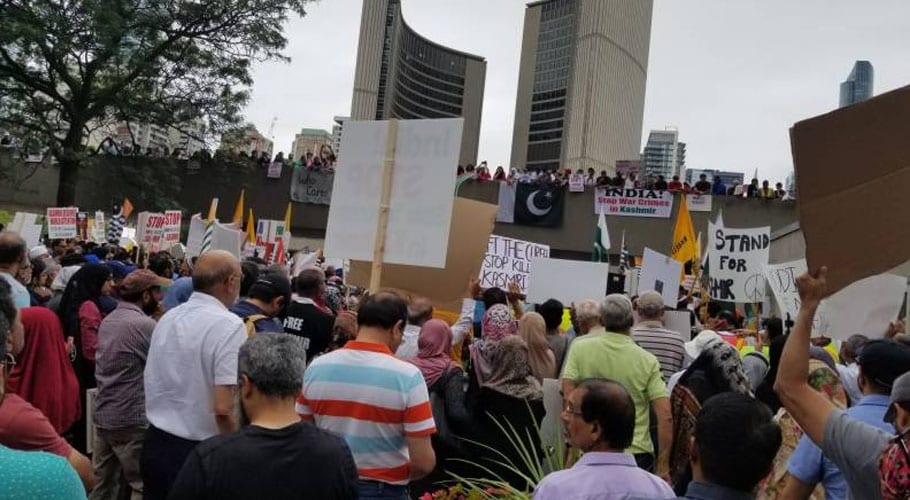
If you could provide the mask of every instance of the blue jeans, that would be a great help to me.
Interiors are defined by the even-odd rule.
[[[394,485],[377,481],[359,479],[357,486],[359,500],[407,500],[409,499],[407,486],[399,485]]]

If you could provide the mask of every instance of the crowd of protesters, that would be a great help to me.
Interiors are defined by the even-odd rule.
[[[802,308],[790,333],[773,317],[759,332],[741,330],[738,317],[712,304],[700,309],[683,294],[678,304],[665,304],[659,292],[591,298],[572,306],[570,328],[563,330],[564,304],[554,299],[526,305],[516,287],[481,289],[475,279],[468,284],[460,312],[447,323],[431,300],[388,291],[355,297],[343,283],[343,274],[325,263],[320,252],[306,255],[294,268],[212,251],[185,262],[161,251],[147,256],[112,246],[58,240],[29,249],[17,233],[0,232],[0,443],[0,498],[361,498],[366,499],[447,498],[446,484],[474,481],[484,498],[588,499],[627,498],[809,498],[823,490],[825,498],[909,498],[910,456],[906,440],[910,424],[910,350],[900,321],[884,332],[870,332],[843,343],[839,352],[811,334],[812,319],[826,289],[825,268],[797,279]],[[667,330],[663,317],[668,309],[705,310],[691,333]],[[562,401],[555,411],[544,402],[548,380],[559,382]],[[562,432],[549,437],[544,429],[555,422]],[[750,349],[737,348],[748,337]]]
[[[625,174],[618,172],[612,176],[602,170],[598,175],[592,167],[585,171],[580,169],[573,173],[570,169],[562,170],[510,169],[508,173],[500,165],[492,175],[485,161],[477,166],[458,167],[457,173],[459,177],[469,175],[480,181],[494,181],[512,184],[535,184],[569,188],[574,178],[583,189],[596,188],[644,189],[692,194],[770,199],[791,199],[795,196],[785,188],[782,182],[776,182],[773,187],[768,180],[760,181],[754,177],[747,186],[735,181],[729,186],[720,176],[714,176],[713,180],[708,180],[707,174],[700,174],[698,180],[693,183],[681,181],[679,175],[674,175],[669,181],[662,175],[649,175],[640,178],[635,172]]]

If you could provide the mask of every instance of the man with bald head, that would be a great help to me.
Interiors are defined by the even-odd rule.
[[[239,297],[242,274],[239,260],[227,251],[209,251],[199,258],[193,270],[193,292],[187,302],[167,312],[158,323],[152,336],[144,376],[147,418],[149,423],[141,460],[145,499],[165,499],[185,459],[198,442],[218,434],[232,432],[238,429],[234,414],[234,394],[238,380],[237,372],[238,352],[246,337],[243,321],[228,309]]]
[[[433,317],[433,305],[430,300],[422,297],[418,297],[411,299],[408,308],[408,323],[404,329],[402,342],[396,352],[396,356],[401,359],[408,360],[418,357],[418,342],[419,334],[424,324]]]

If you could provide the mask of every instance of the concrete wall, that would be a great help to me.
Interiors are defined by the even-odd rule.
[[[86,165],[77,189],[77,205],[88,212],[99,208],[109,212],[111,201],[129,197],[138,211],[171,208],[154,206],[155,202],[170,194],[187,214],[207,211],[212,196],[220,199],[218,214],[221,220],[230,220],[240,189],[246,189],[246,206],[253,208],[256,218],[283,219],[288,202],[292,168],[285,166],[280,179],[267,179],[265,166],[213,163],[195,167],[187,162],[173,162],[167,159],[97,157]],[[592,189],[582,193],[567,193],[563,224],[558,228],[543,228],[496,223],[495,234],[550,245],[555,256],[584,259],[590,256],[596,219]],[[722,208],[725,224],[735,227],[770,225],[773,233],[793,224],[798,218],[795,201],[780,201],[714,197],[712,219]],[[607,217],[614,254],[619,254],[623,230],[630,254],[641,255],[645,246],[664,253],[669,252],[678,201],[670,218]],[[57,170],[54,166],[41,166],[31,178],[15,189],[0,182],[0,208],[10,210],[28,209],[42,213],[46,207],[55,205]],[[324,238],[329,206],[292,203],[292,231],[295,236],[319,239]],[[490,182],[467,182],[461,188],[458,195],[493,204],[498,203],[498,184]],[[799,247],[789,248],[801,244],[801,232],[788,237],[796,238],[785,252],[777,253],[778,241],[772,247],[771,263],[799,258]],[[693,222],[705,241],[709,213],[692,211]],[[149,188],[153,179],[168,193],[155,193]]]
[[[500,223],[496,223],[495,234],[550,245],[557,255],[574,256],[581,259],[585,255],[590,256],[597,217],[594,211],[594,191],[589,188],[585,193],[567,193],[565,212],[562,226],[558,228],[542,228]],[[725,224],[734,227],[755,227],[770,224],[772,233],[791,224],[799,218],[795,201],[746,199],[729,197],[713,197],[711,218],[716,217],[717,212],[722,209]],[[671,217],[666,219],[610,216],[607,220],[612,246],[611,253],[619,254],[621,239],[624,230],[627,247],[632,255],[641,255],[645,246],[663,253],[669,252],[676,215],[679,205],[677,200]],[[458,195],[495,204],[498,199],[498,186],[494,183],[467,183],[461,189]],[[709,212],[690,212],[697,232],[702,232],[702,240],[706,241]]]

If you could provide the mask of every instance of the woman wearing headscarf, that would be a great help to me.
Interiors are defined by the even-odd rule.
[[[412,482],[410,486],[412,495],[418,495],[424,492],[438,489],[437,483],[451,478],[445,471],[460,471],[464,468],[452,459],[467,459],[461,442],[457,436],[471,427],[471,418],[465,408],[464,375],[461,366],[454,362],[450,356],[453,334],[448,324],[442,320],[431,319],[422,326],[417,341],[418,352],[416,357],[410,361],[421,371],[428,389],[430,403],[437,432],[430,437],[436,456],[436,466],[431,474],[417,482]]]
[[[756,498],[770,500],[775,499],[783,492],[789,475],[787,465],[803,433],[800,427],[784,408],[780,408],[775,417],[775,421],[780,425],[783,438],[781,446],[773,462],[772,472],[760,483]],[[823,348],[812,346],[809,352],[809,358],[808,381],[810,386],[827,397],[835,406],[842,410],[847,407],[847,397],[846,392],[837,372],[833,358]],[[826,498],[824,489],[819,483],[813,491],[809,498],[813,500],[822,500]]]
[[[483,338],[475,341],[471,348],[471,360],[474,374],[479,385],[483,385],[493,371],[492,360],[499,344],[504,338],[517,333],[518,329],[517,323],[506,305],[502,304],[497,304],[490,307],[484,314],[482,321]]]
[[[545,414],[542,385],[531,372],[529,347],[521,337],[512,334],[499,342],[491,360],[491,372],[482,385],[473,417],[476,423],[469,438],[474,443],[470,448],[476,464],[473,474],[483,474],[477,467],[486,467],[520,491],[526,490],[528,486],[524,478],[498,463],[507,462],[527,476],[532,477],[522,453],[515,445],[523,446],[527,452],[541,454],[538,428]],[[520,439],[521,445],[512,441]]]
[[[756,398],[764,403],[776,414],[782,405],[776,393],[773,388],[776,378],[783,350],[787,337],[786,335],[780,335],[771,340],[769,347],[769,369],[762,383],[757,387],[755,392]]]
[[[16,365],[12,370],[7,381],[7,390],[18,395],[40,410],[48,419],[58,434],[63,434],[79,419],[81,412],[78,381],[72,367],[63,339],[63,332],[58,317],[48,309],[40,307],[32,307],[21,310],[20,314],[25,333],[25,343]]]
[[[42,306],[46,305],[53,295],[53,293],[49,286],[50,284],[50,274],[53,270],[44,259],[31,259],[31,279],[27,286],[31,299],[31,306]]]
[[[548,378],[556,378],[556,362],[554,354],[550,348],[546,335],[546,326],[544,318],[536,312],[531,312],[523,315],[519,321],[518,327],[519,335],[529,347],[531,372],[538,381]]]
[[[60,303],[57,313],[61,321],[66,339],[73,339],[73,350],[69,353],[80,385],[80,400],[83,410],[86,406],[85,395],[86,390],[96,387],[95,370],[95,352],[97,344],[97,332],[102,319],[100,300],[103,295],[111,293],[112,276],[110,268],[102,264],[86,264],[79,269],[68,282]],[[80,450],[86,450],[86,436],[83,411],[82,417],[73,428],[73,445]]]
[[[702,352],[687,369],[674,387],[671,396],[671,403],[673,422],[673,446],[671,450],[671,476],[674,487],[679,495],[683,495],[692,475],[690,463],[689,446],[694,432],[697,415],[705,401],[715,395],[727,392],[733,392],[753,396],[752,391],[739,354],[733,346],[722,340],[716,340],[703,348]]]
[[[97,331],[102,319],[99,301],[102,296],[110,293],[112,274],[107,266],[100,264],[87,264],[78,270],[69,281],[63,295],[58,312],[65,335],[74,339],[75,353],[71,355],[83,391],[95,387],[94,368],[95,353],[97,342]]]

